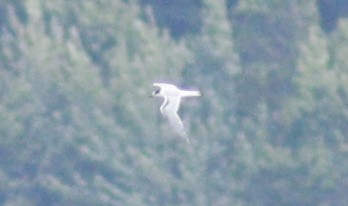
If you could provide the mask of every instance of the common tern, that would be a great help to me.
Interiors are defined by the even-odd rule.
[[[164,83],[153,83],[153,86],[158,88],[152,93],[152,96],[162,97],[165,99],[164,100],[160,108],[160,111],[164,117],[168,120],[169,124],[175,132],[183,138],[189,143],[190,143],[189,137],[188,139],[184,126],[184,125],[178,114],[179,106],[180,108],[181,98],[192,97],[196,97],[201,96],[201,95],[200,91],[192,91],[179,89],[178,87],[172,84]]]

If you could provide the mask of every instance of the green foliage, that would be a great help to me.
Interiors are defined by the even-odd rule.
[[[311,205],[343,205],[347,202],[346,189],[348,145],[346,135],[348,131],[347,49],[348,39],[347,20],[341,20],[336,31],[327,36],[320,28],[316,1],[271,1],[241,0],[229,10],[224,0],[180,1],[173,3],[142,1],[102,1],[33,0],[29,1],[4,1],[0,2],[0,148],[0,205]],[[167,81],[184,86],[194,86],[202,91],[204,97],[186,102],[182,105],[182,116],[193,144],[188,145],[172,133],[158,111],[159,101],[150,98],[152,82]],[[175,21],[186,22],[182,27],[174,25]]]
[[[202,24],[202,16],[201,12],[203,0],[194,0],[188,1],[184,0],[166,1],[138,0],[140,3],[149,7],[144,10],[149,10],[153,11],[158,26],[162,28],[167,27],[174,38],[179,38],[193,33],[197,33],[200,31]]]

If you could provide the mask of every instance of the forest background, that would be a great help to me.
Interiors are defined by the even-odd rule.
[[[58,0],[54,1],[36,0],[1,0],[0,5],[0,205],[10,206],[87,205],[132,205],[136,206],[191,205],[284,205],[348,205],[348,52],[348,4],[339,0],[264,0],[152,0]],[[186,101],[180,111],[189,133],[192,144],[188,144],[171,132],[158,111],[160,101],[150,98],[152,83],[158,81],[172,82],[184,88],[201,89],[203,98]]]

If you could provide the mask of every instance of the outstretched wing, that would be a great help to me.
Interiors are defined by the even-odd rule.
[[[163,109],[162,107],[163,113],[177,113],[179,109],[181,101],[181,97],[177,95],[173,96],[167,96],[165,97],[166,101],[163,104]]]
[[[177,113],[166,113],[165,116],[166,116],[168,120],[170,125],[177,134],[181,136],[180,137],[184,138],[189,144],[191,142],[187,136],[186,131],[183,124],[182,120],[180,118]]]
[[[183,123],[177,113],[179,109],[181,100],[180,90],[174,85],[170,84],[162,83],[154,83],[153,86],[160,87],[161,91],[160,95],[158,96],[163,96],[164,100],[160,108],[161,113],[165,116],[168,121],[171,128],[179,135],[183,138],[189,143],[191,143],[190,142],[186,134],[186,132]]]
[[[164,105],[162,112],[164,116],[168,119],[170,125],[173,129],[178,134],[182,137],[189,143],[191,143],[190,142],[188,138],[182,121],[178,115],[177,112],[179,108],[181,99],[178,95],[177,97],[167,97],[166,105]]]

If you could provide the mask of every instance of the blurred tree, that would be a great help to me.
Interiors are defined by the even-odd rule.
[[[235,141],[236,131],[236,124],[235,115],[237,100],[235,97],[235,86],[234,81],[240,70],[239,63],[239,58],[234,47],[233,37],[232,33],[233,29],[229,23],[227,17],[227,9],[224,1],[211,1],[205,0],[202,12],[202,30],[201,35],[189,38],[189,44],[194,53],[194,62],[185,69],[183,74],[185,82],[191,82],[195,85],[199,85],[203,93],[202,99],[200,100],[201,108],[199,112],[201,118],[196,120],[191,119],[193,131],[196,131],[193,142],[197,144],[195,165],[199,165],[195,174],[199,174],[201,181],[196,187],[203,189],[202,194],[203,196],[198,199],[197,205],[229,205],[239,203],[238,197],[234,196],[240,188],[237,187],[239,181],[237,175],[243,168],[236,169],[237,160],[239,156],[238,152],[242,153],[247,151],[235,150],[241,145]]]
[[[296,76],[292,80],[296,90],[293,96],[285,103],[280,117],[283,123],[283,144],[293,151],[289,163],[284,165],[287,171],[285,177],[279,173],[284,171],[280,168],[273,168],[264,172],[272,172],[273,175],[266,174],[267,181],[276,183],[265,188],[261,194],[273,194],[277,197],[272,200],[265,200],[266,204],[311,205],[315,204],[344,205],[344,198],[341,191],[347,186],[340,182],[346,177],[346,163],[341,161],[346,158],[346,153],[339,149],[344,141],[345,127],[341,127],[341,123],[345,125],[347,120],[344,111],[345,100],[339,92],[344,90],[340,83],[339,76],[345,76],[345,72],[337,68],[336,52],[331,53],[340,47],[335,46],[335,50],[330,49],[330,41],[321,30],[319,24],[319,16],[313,0],[302,4],[301,11],[303,20],[303,36],[296,42],[299,51]],[[344,34],[341,30],[340,35]]]
[[[247,1],[240,0],[237,5],[230,15],[231,21],[235,26],[234,34],[235,40],[240,56],[240,60],[243,70],[236,84],[240,101],[238,105],[238,115],[243,118],[245,116],[251,116],[257,112],[259,102],[265,102],[270,109],[269,111],[272,116],[277,116],[283,102],[282,100],[287,98],[287,94],[293,91],[293,87],[291,84],[291,79],[294,72],[294,66],[296,62],[297,54],[296,42],[300,29],[301,16],[298,10],[301,5],[294,1],[269,1],[265,2],[257,1]],[[273,125],[278,126],[278,123],[274,120]]]
[[[200,32],[202,24],[202,0],[195,0],[191,1],[179,0],[174,1],[168,0],[157,0],[153,1],[147,0],[140,0],[143,6],[150,5],[153,10],[154,16],[156,21],[161,28],[168,28],[172,36],[177,39],[184,36],[192,33],[196,34]]]
[[[348,44],[346,25],[347,22],[341,21],[338,29],[333,34],[332,39],[327,39],[318,26],[314,27],[310,26],[306,43],[302,45],[301,49],[302,53],[299,63],[299,73],[296,80],[299,90],[299,95],[293,103],[292,111],[291,134],[296,138],[292,140],[300,148],[299,159],[307,161],[303,168],[306,168],[307,189],[306,193],[311,193],[315,188],[319,188],[312,196],[311,203],[315,200],[319,204],[321,202],[328,202],[335,205],[343,205],[347,200],[341,191],[347,191],[347,185],[341,181],[347,177],[347,163],[343,160],[347,158],[347,139],[345,135],[348,131],[346,126],[348,123],[347,107],[348,103],[347,94],[347,88],[344,83],[347,77],[347,59],[341,55],[348,53],[344,46]],[[313,149],[313,153],[318,155],[311,155],[307,154]]]
[[[120,1],[110,2],[74,2],[58,1],[54,2],[38,1],[25,2],[24,7],[28,17],[26,25],[21,22],[11,6],[7,6],[9,25],[2,34],[1,55],[3,59],[1,81],[1,116],[6,123],[1,128],[1,142],[3,166],[1,182],[8,186],[1,200],[6,205],[14,205],[26,201],[28,205],[50,205],[54,204],[87,205],[107,204],[112,205],[132,205],[155,204],[163,195],[170,196],[166,185],[155,179],[166,174],[166,170],[151,158],[158,155],[156,149],[159,136],[153,133],[156,129],[156,121],[144,121],[155,116],[155,111],[147,97],[153,80],[166,76],[176,78],[187,59],[188,52],[184,45],[174,43],[166,33],[161,34],[155,26],[146,24],[141,20],[139,7],[133,3],[125,4]],[[153,187],[158,189],[154,192],[148,189]],[[13,197],[15,190],[18,198]],[[20,155],[15,151],[22,151]],[[107,68],[97,67],[103,65]]]
[[[337,29],[337,23],[339,18],[348,16],[348,2],[339,0],[317,0],[318,9],[319,9],[321,27],[328,33],[333,31]]]
[[[210,0],[183,2],[125,0],[77,1],[59,0],[55,1],[32,0],[28,1],[0,1],[0,205],[344,205],[347,201],[347,126],[347,58],[348,26],[346,21],[339,20],[338,29],[327,35],[320,29],[317,1],[260,1],[240,0],[236,1]],[[184,102],[182,116],[188,129],[192,144],[188,145],[170,131],[158,112],[159,103],[150,98],[151,84],[156,81],[170,81],[181,86],[194,85],[204,93],[201,99]],[[151,4],[154,10],[149,9],[145,4]]]
[[[240,1],[235,12],[231,17],[236,29],[235,36],[239,40],[237,46],[241,53],[241,64],[243,68],[243,74],[237,84],[237,94],[241,103],[238,115],[241,125],[237,128],[243,128],[247,138],[253,138],[253,150],[257,155],[253,162],[257,168],[256,172],[249,178],[249,185],[246,191],[255,191],[251,193],[245,193],[245,199],[250,200],[250,204],[261,203],[267,205],[309,205],[330,202],[329,195],[333,191],[322,186],[322,182],[335,182],[335,180],[327,177],[336,177],[326,168],[334,165],[330,162],[334,156],[327,142],[320,142],[312,146],[312,136],[321,136],[328,132],[328,122],[314,127],[313,123],[323,118],[316,116],[305,116],[304,107],[319,115],[319,111],[328,112],[314,99],[305,97],[319,94],[324,99],[329,100],[319,92],[310,92],[308,84],[313,84],[316,89],[320,83],[325,90],[329,89],[331,80],[326,83],[322,80],[330,79],[332,72],[327,70],[327,65],[331,61],[325,41],[326,37],[320,33],[319,24],[315,1],[291,3],[282,1],[262,2]],[[298,68],[303,76],[301,82],[293,81],[298,71],[294,70],[300,61]],[[289,102],[295,102],[300,105],[294,113],[294,107],[288,108]],[[291,122],[287,119],[294,114],[298,115],[298,121]],[[296,89],[307,91],[303,95],[297,96]],[[308,163],[308,152],[315,154],[311,156]],[[315,180],[303,182],[303,179],[311,179]],[[248,36],[248,41],[240,40]],[[319,105],[319,110],[312,110]],[[251,18],[243,18],[247,15]],[[329,95],[334,93],[328,91]],[[320,157],[324,159],[319,162]],[[296,51],[300,51],[299,56]]]

